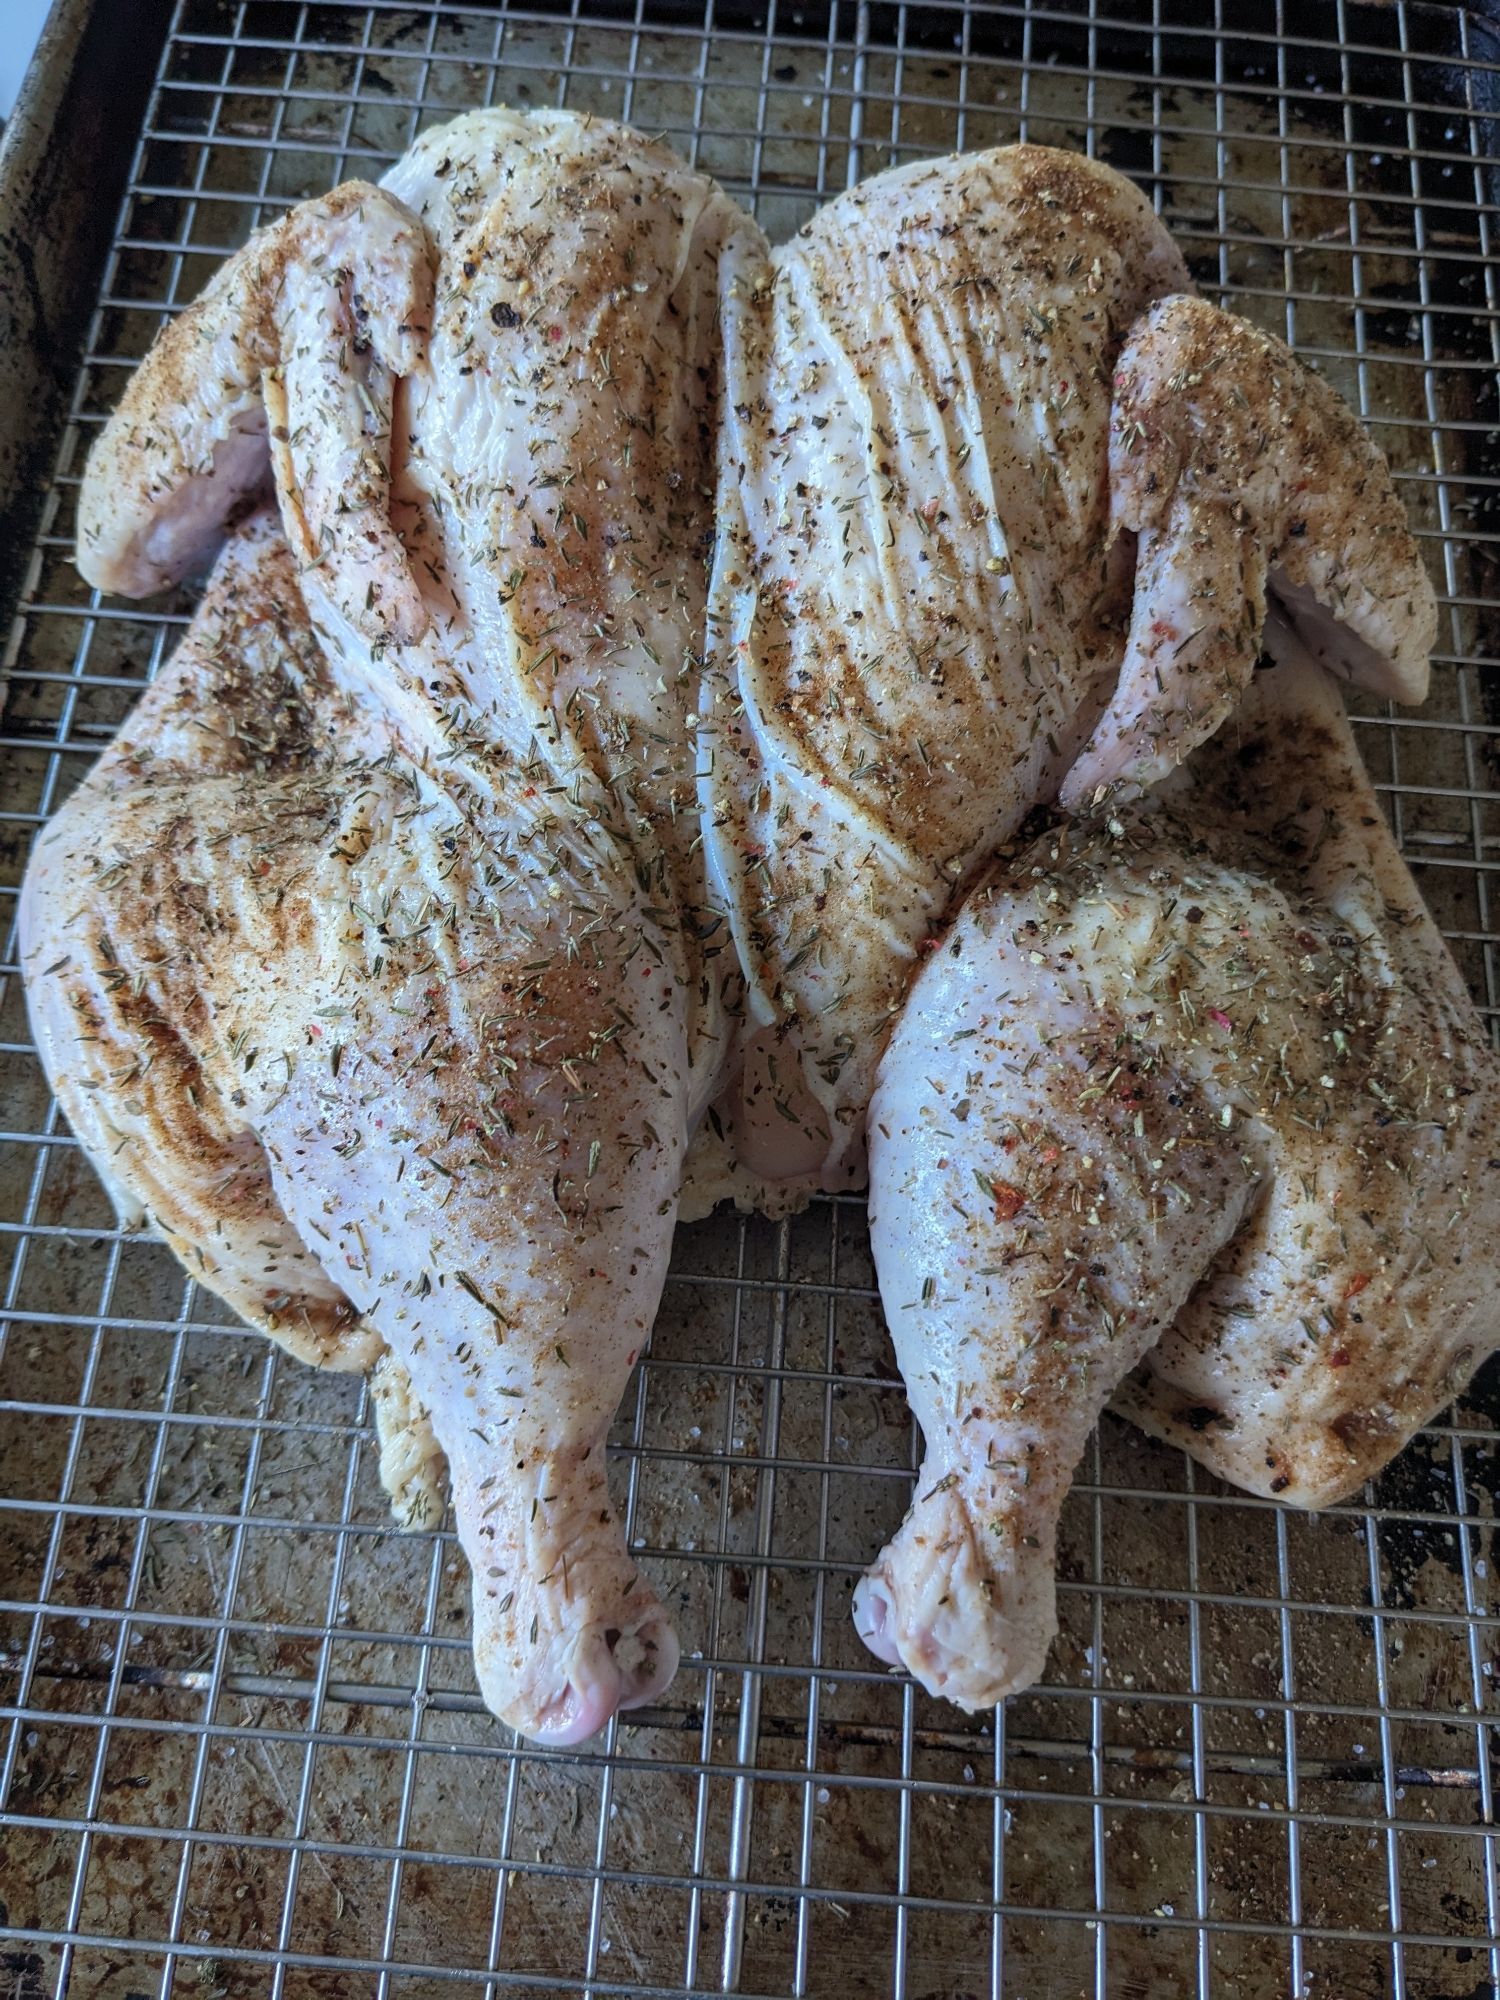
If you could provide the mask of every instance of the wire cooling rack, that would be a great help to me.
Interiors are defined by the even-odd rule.
[[[1235,1494],[1108,1418],[1092,1445],[1063,1527],[1062,1630],[1043,1685],[996,1717],[968,1719],[875,1667],[848,1624],[851,1583],[905,1508],[915,1453],[876,1301],[859,1203],[827,1203],[781,1226],[719,1217],[682,1233],[662,1315],[614,1437],[627,1530],[678,1619],[686,1656],[668,1697],[575,1755],[518,1744],[478,1704],[468,1659],[465,1580],[451,1531],[395,1535],[378,1489],[368,1401],[357,1382],[313,1376],[234,1324],[156,1245],[121,1236],[45,1090],[8,961],[0,1045],[0,2000],[169,1994],[307,2000],[513,1993],[1147,1999],[1479,2000],[1500,1990],[1494,1810],[1496,1381],[1493,1372],[1355,1503],[1310,1520]],[[1368,711],[1361,739],[1404,847],[1490,1019],[1497,1020],[1499,410],[1493,46],[1479,21],[1440,8],[1238,0],[1133,7],[676,4],[524,9],[179,0],[136,158],[25,600],[9,638],[0,817],[10,904],[32,830],[64,797],[179,635],[188,601],[128,608],[88,593],[68,561],[80,456],[154,332],[259,220],[353,173],[375,173],[427,124],[474,103],[569,104],[659,130],[787,234],[829,193],[898,159],[1024,137],[1087,149],[1135,174],[1160,202],[1205,289],[1287,337],[1359,407],[1393,461],[1445,605],[1432,703],[1416,717]]]

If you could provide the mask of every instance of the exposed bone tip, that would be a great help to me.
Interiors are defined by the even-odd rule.
[[[678,1639],[664,1615],[657,1613],[622,1631],[593,1624],[580,1633],[567,1678],[559,1691],[531,1717],[514,1713],[503,1717],[534,1740],[553,1747],[570,1747],[598,1735],[616,1714],[627,1712],[658,1699],[674,1679],[681,1654]]]

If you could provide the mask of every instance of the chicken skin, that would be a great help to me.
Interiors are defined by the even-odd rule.
[[[1057,826],[995,869],[918,979],[885,1054],[871,1111],[871,1229],[887,1314],[927,1450],[910,1514],[856,1594],[856,1622],[872,1650],[969,1708],[991,1705],[1039,1675],[1056,1624],[1053,1573],[1059,1511],[1090,1430],[1107,1402],[1248,1490],[1315,1507],[1347,1496],[1441,1408],[1500,1340],[1493,1298],[1500,1262],[1500,1068],[1457,971],[1392,842],[1333,686],[1289,628],[1274,620],[1270,636],[1284,663],[1258,674],[1230,723],[1140,805],[1099,826]]]
[[[655,1317],[678,1210],[724,1195],[771,1210],[862,1181],[871,1093],[872,1226],[886,1304],[930,1456],[915,1512],[861,1591],[857,1618],[875,1650],[973,1706],[1035,1674],[1049,1640],[1055,1515],[1088,1429],[1111,1394],[1236,1477],[1311,1499],[1391,1449],[1484,1342],[1464,1279],[1417,1293],[1357,1162],[1383,1098],[1357,1090],[1355,1065],[1416,1119],[1411,1083],[1388,1070],[1385,1027],[1455,1052],[1445,1138],[1392,1138],[1387,1157],[1460,1180],[1491,1087],[1456,985],[1382,832],[1319,664],[1406,699],[1423,690],[1434,603],[1378,451],[1284,347],[1201,301],[1144,198],[1105,167],[1031,146],[897,171],[842,197],[777,253],[712,182],[618,125],[496,110],[427,133],[385,179],[305,203],[242,250],[148,357],[92,456],[80,501],[79,567],[103,589],[160,589],[228,537],[190,633],[111,749],[40,839],[22,897],[23,954],[39,1049],[72,1124],[129,1222],[149,1223],[234,1308],[309,1362],[369,1370],[385,1480],[401,1519],[422,1519],[446,1474],[473,1581],[475,1664],[485,1701],[527,1734],[568,1744],[663,1691],[678,1659],[666,1613],[627,1555],[605,1482],[605,1431]],[[1372,1222],[1313,1249],[1282,1240],[1308,1062],[1335,1077],[1312,1130]],[[1282,1336],[1295,1280],[1382,1308],[1347,1380]],[[1268,1017],[1218,1052],[1222,944]],[[1285,830],[1316,790],[1349,833],[1350,887],[1327,876],[1344,835],[1300,848]],[[1015,859],[1006,844],[1056,801],[1107,818]],[[1198,1302],[1229,1268],[1267,1341]],[[1247,743],[1307,730],[1306,763],[1236,764]],[[1266,619],[1294,663],[1253,680]]]

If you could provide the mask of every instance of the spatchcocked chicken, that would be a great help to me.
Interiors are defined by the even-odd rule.
[[[1381,823],[1324,666],[1407,700],[1423,693],[1434,604],[1380,456],[1338,401],[1277,344],[1200,301],[1150,207],[1117,175],[1071,156],[1025,147],[893,173],[841,197],[778,252],[711,182],[628,130],[559,114],[490,112],[427,134],[385,180],[308,203],[242,250],[146,360],[92,456],[80,503],[79,565],[96,585],[137,595],[170,584],[226,542],[177,656],[39,844],[23,897],[25,967],[39,1046],[65,1110],[127,1219],[150,1222],[233,1307],[310,1362],[371,1371],[386,1485],[403,1520],[432,1508],[444,1460],[473,1581],[475,1662],[486,1701],[528,1734],[568,1743],[666,1687],[678,1643],[624,1547],[604,1476],[605,1429],[653,1321],[677,1214],[725,1195],[770,1208],[863,1180],[866,1138],[881,1289],[929,1456],[909,1517],[856,1596],[871,1648],[971,1708],[1034,1677],[1050,1640],[1056,1515],[1089,1428],[1108,1399],[1239,1483],[1316,1505],[1382,1463],[1490,1348],[1496,1207],[1485,1149],[1500,1097],[1476,1017]],[[1069,818],[1016,847],[1027,814],[1059,801]],[[1257,675],[1268,605],[1277,665]]]

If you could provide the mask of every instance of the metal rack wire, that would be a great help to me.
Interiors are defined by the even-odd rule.
[[[998,1716],[968,1719],[875,1668],[848,1626],[851,1582],[903,1510],[915,1456],[876,1301],[859,1203],[828,1203],[779,1226],[722,1217],[683,1232],[661,1319],[614,1436],[629,1533],[676,1612],[688,1657],[668,1698],[578,1754],[513,1743],[474,1695],[461,1568],[451,1532],[394,1535],[377,1486],[368,1406],[358,1384],[310,1375],[237,1326],[154,1245],[121,1236],[48,1097],[28,1037],[10,943],[0,976],[0,1994],[303,1996],[486,1994],[1158,1997],[1471,2000],[1500,1993],[1500,1890],[1495,1843],[1497,1387],[1493,1369],[1358,1502],[1310,1520],[1236,1494],[1108,1419],[1093,1444],[1063,1532],[1063,1630],[1042,1686]],[[847,181],[918,154],[1027,137],[1089,149],[1144,180],[1208,290],[1286,336],[1356,402],[1395,466],[1445,602],[1433,702],[1417,717],[1368,712],[1362,741],[1405,849],[1490,1019],[1500,1022],[1497,610],[1500,606],[1500,185],[1493,180],[1500,70],[1482,22],[1442,7],[1286,0],[1035,5],[673,0],[521,7],[178,0],[24,601],[8,642],[0,824],[10,901],[31,833],[67,792],[177,637],[185,609],[104,604],[69,567],[71,514],[82,451],[157,327],[253,227],[287,202],[390,161],[424,125],[477,102],[570,103],[660,131],[786,233]]]

